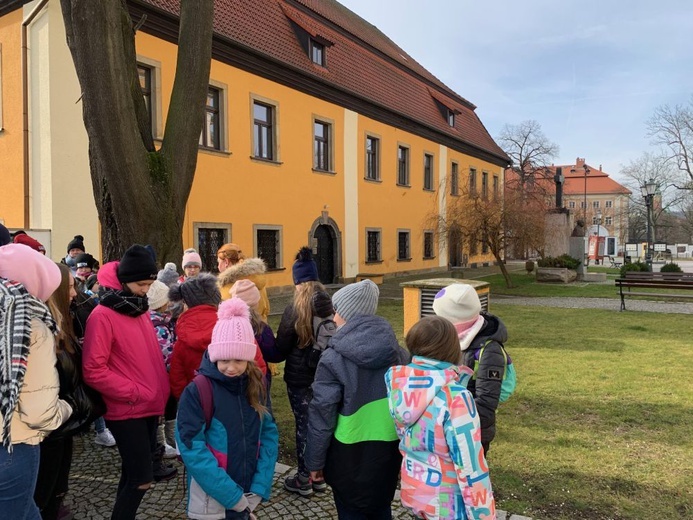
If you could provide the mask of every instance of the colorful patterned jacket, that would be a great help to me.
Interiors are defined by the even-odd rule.
[[[480,422],[472,395],[467,389],[467,383],[473,372],[466,367],[416,356],[409,365],[392,367],[386,374],[390,412],[395,421],[403,458],[401,476],[401,502],[420,517],[427,519],[491,520],[496,518],[495,505],[488,469],[481,444]]]
[[[167,371],[169,371],[173,349],[176,340],[175,331],[172,323],[171,322],[171,313],[163,313],[152,310],[149,311],[151,321],[157,334],[157,337]]]

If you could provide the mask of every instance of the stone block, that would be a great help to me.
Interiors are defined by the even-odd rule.
[[[588,282],[606,282],[607,278],[607,277],[606,273],[594,273],[586,272],[583,277],[583,281]]]
[[[575,281],[577,277],[577,273],[576,271],[564,268],[547,268],[541,267],[537,269],[536,280],[541,283],[569,283]]]

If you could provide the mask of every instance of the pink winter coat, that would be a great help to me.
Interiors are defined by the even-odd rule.
[[[168,377],[157,338],[148,313],[135,317],[126,316],[99,304],[88,317],[83,350],[83,370],[85,382],[101,393],[107,407],[105,418],[109,420],[121,420],[163,415],[169,392]],[[104,265],[99,273],[99,284],[111,288],[120,288],[116,273],[118,262],[111,262]]]

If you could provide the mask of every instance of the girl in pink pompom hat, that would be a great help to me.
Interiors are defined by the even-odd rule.
[[[278,430],[266,406],[266,392],[261,372],[253,361],[257,350],[248,307],[240,298],[232,298],[221,303],[211,342],[203,357],[197,377],[184,390],[179,403],[177,422],[176,442],[187,470],[189,495],[187,505],[189,518],[255,518],[253,512],[260,502],[269,499],[278,452]]]

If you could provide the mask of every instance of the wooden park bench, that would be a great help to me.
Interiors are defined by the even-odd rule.
[[[640,289],[655,289],[671,291],[688,290],[693,290],[693,273],[677,273],[643,272],[630,271],[625,273],[625,278],[620,278],[616,279],[615,284],[619,288],[621,300],[621,311],[626,310],[625,301],[625,296],[644,296],[671,299],[688,298],[693,298],[693,294],[682,294],[678,292],[666,292],[632,291],[631,288]],[[628,290],[624,292],[624,287]]]

